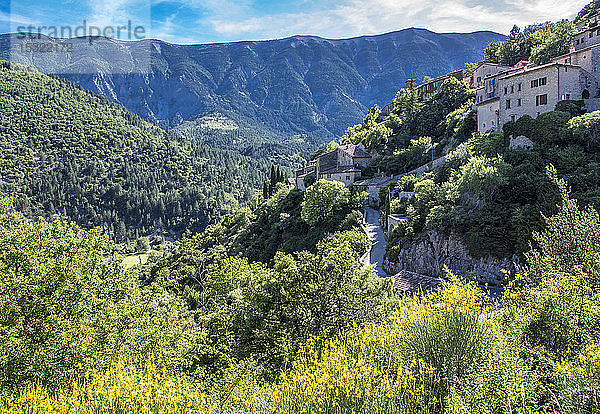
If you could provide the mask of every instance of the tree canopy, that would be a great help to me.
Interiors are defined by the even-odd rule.
[[[518,26],[514,26],[509,35],[508,40],[492,42],[486,47],[485,52],[486,59],[507,65],[512,66],[522,60],[530,61],[536,64],[542,64],[550,62],[552,58],[568,52],[572,44],[572,36],[574,33],[574,24],[566,20],[555,23],[547,22],[545,23],[527,26],[522,30]]]
[[[163,232],[170,236],[199,231],[250,198],[266,176],[270,165],[232,152],[215,149],[164,131],[100,97],[59,78],[47,76],[18,65],[0,61],[0,144],[3,149],[0,155],[0,191],[14,197],[15,206],[29,216],[63,215],[86,227],[106,226],[119,242],[155,232]]]

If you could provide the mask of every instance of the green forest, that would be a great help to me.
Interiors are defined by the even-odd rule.
[[[118,243],[157,232],[173,238],[199,231],[249,200],[265,179],[271,164],[266,161],[243,156],[236,152],[217,149],[162,130],[101,97],[86,91],[61,78],[44,75],[19,65],[0,61],[0,191],[14,199],[15,206],[29,216],[50,216],[58,213],[88,228],[102,226],[109,229]]]

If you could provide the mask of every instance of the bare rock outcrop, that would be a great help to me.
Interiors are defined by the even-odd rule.
[[[456,274],[463,275],[470,274],[474,276],[478,283],[499,286],[504,285],[514,277],[518,260],[517,256],[501,259],[493,257],[481,258],[475,258],[470,255],[467,248],[457,236],[453,234],[448,235],[432,230],[425,235],[401,249],[397,261],[392,263],[386,263],[385,270],[393,274],[403,271],[413,272],[434,277],[443,277],[445,266]]]

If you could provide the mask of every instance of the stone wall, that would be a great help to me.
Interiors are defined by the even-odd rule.
[[[412,170],[402,176],[414,175],[418,177],[442,165],[446,163],[446,156],[442,156],[432,161],[417,168]]]
[[[528,149],[528,150],[533,148],[534,146],[533,142],[528,138],[522,135],[521,136],[513,137],[511,134],[510,138],[509,147],[511,149],[521,148]]]
[[[384,264],[384,269],[391,274],[404,270],[434,277],[444,277],[444,266],[448,267],[452,272],[458,275],[473,274],[479,283],[498,286],[505,284],[515,276],[517,257],[498,259],[493,257],[477,259],[470,256],[466,247],[455,235],[447,236],[436,231],[430,231],[425,235],[400,251],[398,261],[391,264],[387,260]]]
[[[499,118],[499,98],[494,100],[489,100],[477,105],[477,115],[478,131],[482,134],[490,130],[497,132],[499,131],[498,126]]]
[[[503,125],[512,120],[516,120],[525,115],[535,118],[541,113],[552,111],[559,99],[558,92],[558,74],[560,69],[555,66],[543,66],[538,69],[528,70],[524,72],[517,72],[500,79],[499,84],[499,94],[501,101],[499,106],[500,114],[500,124]],[[577,80],[578,83],[580,69],[573,68],[570,72],[562,73],[562,78],[568,76]],[[546,95],[548,103],[540,105],[536,105],[536,97],[540,95]],[[544,78],[546,79],[546,84],[534,87],[530,86],[532,81],[537,81]],[[506,105],[510,100],[510,108]]]

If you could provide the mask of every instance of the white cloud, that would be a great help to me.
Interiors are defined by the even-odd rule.
[[[161,22],[153,22],[152,33],[151,37],[157,39],[163,40],[164,41],[182,44],[193,44],[198,43],[198,39],[191,37],[181,36],[181,29],[174,21],[179,14],[176,12],[167,17]]]
[[[133,27],[142,26],[149,32],[151,27],[151,4],[149,0],[89,0],[90,14],[87,20],[89,25],[102,28],[127,25],[130,20]]]
[[[421,27],[440,32],[464,32],[482,30],[491,30],[507,34],[514,24],[523,26],[537,22],[554,21],[571,17],[586,4],[589,0],[508,0],[481,2],[477,4],[471,4],[466,0],[348,0],[337,4],[327,9],[307,12],[252,15],[247,4],[237,7],[233,13],[228,14],[229,3],[210,1],[201,2],[206,6],[211,4],[214,8],[208,8],[209,16],[199,23],[209,23],[218,34],[234,39],[250,38],[257,39],[281,37],[297,34],[312,34],[334,38],[383,33],[410,27]]]
[[[25,16],[21,14],[13,13],[7,13],[0,10],[0,22],[10,23],[15,26],[27,26],[32,25],[36,26],[40,23],[29,17]]]

